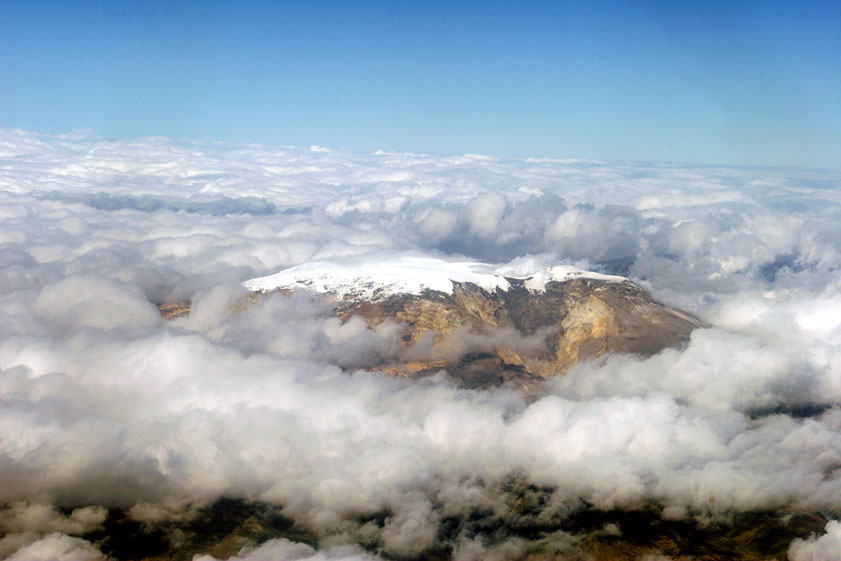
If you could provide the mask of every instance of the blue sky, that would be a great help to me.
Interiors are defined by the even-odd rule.
[[[339,2],[4,2],[0,3],[0,126],[58,133],[86,127],[113,139],[154,135],[202,140],[327,146],[357,150],[385,149],[442,153],[485,153],[506,156],[546,156],[841,168],[841,3],[837,2]]]

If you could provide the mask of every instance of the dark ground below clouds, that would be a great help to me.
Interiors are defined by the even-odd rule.
[[[537,520],[551,496],[551,490],[512,480],[507,482],[511,512],[504,517],[479,510],[462,517],[442,517],[436,545],[412,559],[401,559],[380,551],[378,542],[359,544],[372,553],[397,561],[449,561],[458,538],[479,539],[489,547],[517,537],[528,544],[519,559],[589,559],[597,561],[642,559],[646,555],[660,555],[696,561],[786,561],[789,544],[796,538],[806,538],[822,531],[828,519],[837,519],[841,513],[807,512],[784,509],[730,514],[730,523],[701,523],[691,520],[668,520],[661,518],[662,509],[653,503],[643,503],[632,509],[599,510],[582,503],[575,512],[564,518],[541,522]],[[221,559],[235,555],[244,547],[258,545],[272,539],[283,538],[317,547],[319,538],[312,530],[283,515],[281,507],[235,498],[221,498],[186,521],[162,523],[149,527],[131,519],[121,510],[111,509],[102,529],[79,537],[95,543],[106,555],[117,560],[190,560],[197,554],[209,554]],[[388,511],[358,515],[356,523],[372,523],[382,528],[392,514]],[[548,538],[559,531],[571,536],[560,550]]]

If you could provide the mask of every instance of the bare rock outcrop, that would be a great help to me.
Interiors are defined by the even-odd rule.
[[[482,387],[510,382],[527,388],[536,381],[566,372],[580,361],[611,353],[628,353],[648,357],[667,348],[685,344],[693,330],[704,325],[697,317],[655,302],[641,287],[627,280],[621,282],[580,278],[559,282],[550,280],[542,291],[528,290],[521,279],[508,279],[510,288],[488,291],[474,284],[454,282],[452,294],[428,290],[419,295],[397,294],[381,300],[338,301],[335,310],[342,319],[360,315],[371,326],[390,320],[403,324],[402,339],[408,348],[403,357],[413,357],[412,347],[423,347],[413,359],[370,365],[372,369],[403,376],[418,376],[444,369],[471,387]]]

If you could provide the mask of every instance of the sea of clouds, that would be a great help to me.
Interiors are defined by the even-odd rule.
[[[102,525],[109,507],[120,507],[144,523],[182,516],[185,508],[228,495],[272,503],[320,536],[319,549],[280,539],[240,555],[242,559],[373,560],[372,551],[408,558],[437,545],[442,519],[477,511],[509,515],[503,483],[514,477],[554,490],[542,516],[562,516],[584,501],[599,508],[631,507],[643,499],[657,501],[668,518],[722,519],[734,512],[782,507],[819,511],[841,506],[841,172],[545,159],[503,159],[474,155],[448,157],[384,152],[369,154],[305,148],[195,143],[156,138],[114,142],[85,132],[56,136],[0,129],[0,505],[0,558],[88,560],[104,558],[94,544],[76,537]],[[370,254],[462,256],[519,270],[566,263],[629,276],[665,303],[691,311],[713,326],[695,332],[688,346],[646,359],[618,356],[576,366],[567,376],[550,380],[534,402],[508,389],[472,391],[459,388],[443,374],[414,383],[354,369],[374,357],[387,355],[400,345],[396,325],[369,330],[361,319],[340,323],[323,303],[306,294],[270,295],[236,314],[230,310],[244,296],[240,282],[310,261]],[[529,547],[515,539],[495,543],[468,534],[447,537],[457,559],[511,558]],[[791,561],[835,559],[841,539],[838,522],[828,521],[825,534],[791,544]],[[191,299],[191,316],[164,322],[155,305]],[[358,522],[359,514],[390,512],[383,525]],[[566,548],[576,538],[559,534],[541,546]]]

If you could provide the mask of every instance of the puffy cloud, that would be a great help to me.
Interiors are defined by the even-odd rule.
[[[385,153],[365,154],[284,147],[210,145],[154,139],[118,142],[91,137],[57,137],[4,130],[0,170],[0,467],[4,556],[100,559],[100,552],[78,538],[102,522],[103,506],[122,506],[145,525],[182,515],[181,508],[231,494],[270,502],[318,533],[323,551],[280,540],[238,554],[243,559],[373,558],[357,549],[329,549],[330,544],[357,543],[393,556],[413,556],[438,543],[452,519],[481,512],[504,525],[513,522],[506,483],[512,476],[549,489],[535,521],[567,516],[582,499],[604,509],[654,498],[670,517],[723,516],[733,509],[838,507],[841,495],[836,469],[841,448],[841,280],[841,222],[840,175],[833,172],[709,168],[586,161],[520,160]],[[407,357],[394,321],[369,330],[361,321],[332,319],[325,303],[304,294],[270,296],[246,306],[239,282],[313,259],[387,252],[460,254],[487,260],[513,275],[541,265],[569,262],[627,273],[663,300],[699,314],[716,327],[697,331],[687,346],[648,358],[602,357],[542,386],[530,402],[506,390],[476,392],[459,389],[442,374],[415,383],[354,370],[372,360]],[[457,558],[505,558],[538,547],[513,535],[495,540],[467,525],[445,537]],[[831,522],[825,536],[792,544],[792,560],[817,559],[838,532]],[[501,330],[484,338],[459,331],[451,343],[455,353],[515,339]],[[189,317],[161,322],[154,304],[190,299]],[[558,534],[539,545],[542,551],[566,552],[576,538]],[[539,339],[519,338],[517,345],[539,347]],[[379,524],[359,516],[388,512]]]
[[[418,233],[425,239],[435,244],[452,235],[458,223],[458,216],[455,212],[437,208],[425,209],[419,213],[415,220],[418,225]]]
[[[841,524],[837,521],[829,521],[825,527],[826,533],[819,537],[813,537],[807,540],[795,540],[791,545],[789,552],[789,559],[792,561],[832,561],[838,559],[841,554]]]
[[[153,327],[160,322],[160,315],[139,290],[108,279],[92,276],[73,276],[42,288],[34,303],[34,309],[44,320],[66,329],[76,329],[84,327],[95,327],[105,329],[136,326],[146,328]]]
[[[54,532],[46,537],[20,549],[8,558],[9,561],[103,561],[107,558],[91,544],[83,540]]]
[[[766,345],[752,337],[725,332],[718,328],[695,330],[689,344],[684,350],[668,350],[648,359],[618,356],[610,358],[601,364],[587,363],[579,365],[566,376],[554,379],[549,384],[564,395],[577,398],[624,396],[643,396],[663,392],[695,407],[725,411],[735,410],[744,412],[783,405],[823,402],[817,386],[821,379],[819,373],[794,350],[781,345]],[[833,396],[828,403],[835,403]]]
[[[268,541],[256,548],[242,551],[236,556],[227,558],[231,561],[376,561],[381,558],[366,553],[356,548],[347,546],[331,548],[323,551],[316,551],[305,544],[293,542],[283,539]],[[215,557],[208,555],[195,556],[194,561],[216,561]]]
[[[22,548],[44,539],[47,535],[52,534],[46,542],[29,550],[29,558],[37,558],[36,552],[45,559],[57,559],[60,551],[72,552],[78,549],[83,559],[88,559],[81,554],[90,553],[89,548],[61,534],[84,534],[100,528],[107,515],[106,509],[100,506],[93,506],[73,509],[69,514],[62,514],[53,505],[39,504],[13,503],[0,511],[0,529],[4,535],[0,542],[0,556],[5,558]],[[98,556],[91,557],[98,560],[102,556],[97,551]]]
[[[16,503],[0,512],[0,525],[5,533],[20,532],[35,532],[44,533],[55,532],[80,534],[88,532],[100,526],[106,518],[106,509],[102,507],[87,507],[74,509],[67,515],[59,513],[53,505]]]
[[[506,201],[505,197],[497,193],[488,193],[483,195],[478,196],[467,203],[464,209],[464,213],[469,227],[469,233],[480,238],[489,238],[493,236],[497,233],[499,223],[505,213],[506,207]]]

